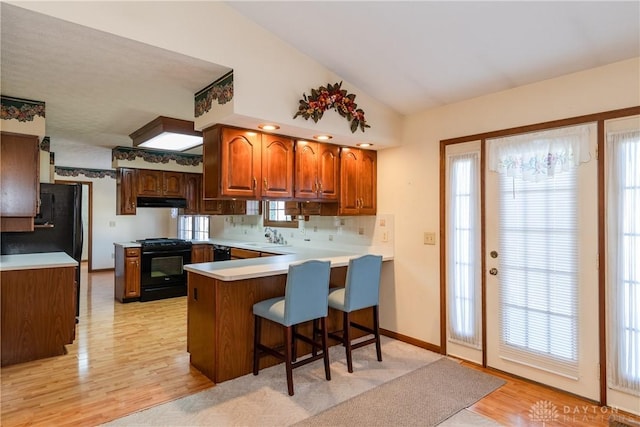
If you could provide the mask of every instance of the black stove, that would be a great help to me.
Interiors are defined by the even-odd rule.
[[[191,255],[192,243],[186,240],[169,238],[152,238],[148,239],[137,240],[141,245],[141,280],[140,301],[148,301],[187,295],[187,272],[182,268],[191,262]]]
[[[192,242],[181,239],[173,238],[149,238],[147,239],[135,240],[141,244],[142,252],[151,250],[156,251],[168,251],[190,249],[192,246]]]

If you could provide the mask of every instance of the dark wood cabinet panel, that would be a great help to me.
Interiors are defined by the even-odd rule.
[[[137,300],[140,296],[141,264],[141,248],[127,248],[120,245],[115,245],[115,271],[114,298],[121,302],[128,302]]]
[[[338,196],[339,182],[339,147],[335,145],[305,141],[300,141],[296,143],[295,165],[295,190],[294,195],[296,199],[325,200],[337,200]]]
[[[184,197],[183,183],[185,175],[181,172],[164,171],[156,170],[138,169],[137,174],[137,193],[139,196],[160,197]]]
[[[340,161],[339,154],[341,148],[335,145],[321,143],[318,150],[319,154],[318,175],[318,180],[319,186],[318,190],[320,199],[324,200],[337,201],[339,194],[340,172]]]
[[[358,177],[358,194],[360,201],[359,214],[364,215],[375,215],[377,208],[377,152],[369,150],[361,150],[361,160],[359,164]]]
[[[294,140],[280,136],[267,134],[262,134],[262,186],[261,193],[262,197],[281,199],[293,198]]]
[[[134,169],[122,168],[117,169],[116,186],[116,199],[117,215],[136,215],[137,184],[136,177],[136,172]]]
[[[0,274],[1,296],[1,352],[2,366],[66,354],[65,345],[73,343],[75,336],[76,290],[75,276],[75,267],[36,269],[4,271]]]
[[[214,254],[213,245],[209,244],[193,244],[192,246],[191,263],[197,263],[212,262],[214,259]]]
[[[376,151],[364,150],[349,148],[342,148],[340,156],[340,198],[339,215],[376,215],[377,172]]]
[[[2,219],[1,231],[33,231],[33,218],[37,215],[39,196],[39,141],[37,136],[16,134],[3,132],[0,135],[0,190],[2,202],[0,206],[0,215]]]
[[[202,174],[196,174],[184,173],[184,196],[186,200],[186,206],[183,212],[188,215],[196,215],[201,213],[202,197],[201,185],[202,179]]]
[[[153,170],[137,169],[137,195],[144,196],[162,196],[162,171],[157,170]]]
[[[262,181],[261,166],[261,139],[259,133],[231,128],[221,128],[221,149],[221,196],[255,198],[261,195],[258,183]]]

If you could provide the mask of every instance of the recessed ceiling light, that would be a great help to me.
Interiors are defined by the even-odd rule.
[[[266,131],[271,131],[279,129],[280,127],[279,125],[269,123],[265,123],[258,125],[258,129],[259,128]]]
[[[332,136],[330,135],[314,135],[313,138],[317,140],[324,141],[332,139]]]
[[[374,144],[368,143],[358,143],[360,144],[355,144],[359,147],[369,147],[373,145]]]

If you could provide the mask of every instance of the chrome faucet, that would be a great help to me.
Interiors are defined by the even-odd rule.
[[[265,227],[265,236],[268,240],[271,243],[275,243],[277,244],[281,242],[282,238],[282,236],[277,234],[279,233],[274,229],[270,227]]]

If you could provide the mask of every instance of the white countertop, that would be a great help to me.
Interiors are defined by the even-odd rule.
[[[331,262],[332,267],[348,266],[349,259],[366,254],[377,254],[382,255],[385,262],[393,259],[393,255],[382,250],[371,249],[363,247],[361,251],[356,250],[340,251],[326,249],[264,244],[266,246],[260,246],[247,242],[240,242],[217,239],[213,239],[208,242],[198,242],[224,245],[274,253],[280,253],[284,255],[234,260],[185,265],[185,270],[223,281],[232,281],[286,274],[290,264],[303,262],[311,259]]]
[[[34,253],[26,254],[4,255],[0,255],[0,271],[24,270],[31,269],[56,268],[59,267],[78,267],[78,262],[64,252],[48,252],[46,253]]]

